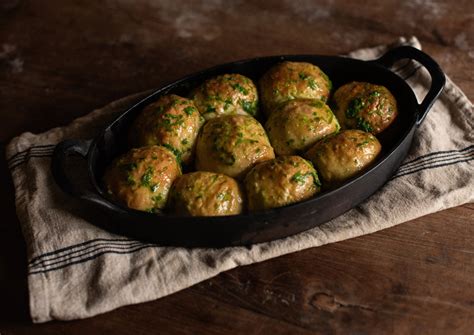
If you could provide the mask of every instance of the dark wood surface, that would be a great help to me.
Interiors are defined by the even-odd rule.
[[[390,42],[400,35],[417,35],[426,51],[438,61],[446,72],[464,91],[470,99],[474,99],[474,3],[469,0],[455,1],[347,1],[325,0],[250,1],[108,0],[99,1],[39,0],[34,1],[4,0],[0,2],[0,128],[1,154],[11,138],[25,131],[40,132],[68,122],[119,97],[155,87],[193,71],[223,62],[262,55],[293,53],[339,54],[360,47]],[[161,333],[192,334],[307,334],[312,333],[359,334],[406,333],[419,334],[474,334],[474,204],[469,204],[437,213],[370,235],[282,257],[262,263],[232,270],[188,289],[156,301],[122,308],[90,319],[33,325],[28,315],[25,248],[15,211],[12,182],[3,157],[1,162],[0,221],[0,334],[86,334],[100,333],[129,334]]]

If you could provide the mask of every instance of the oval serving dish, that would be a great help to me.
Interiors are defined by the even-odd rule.
[[[100,208],[110,218],[106,228],[115,233],[164,245],[216,247],[246,245],[282,238],[313,228],[353,208],[380,188],[396,171],[408,152],[414,133],[443,89],[446,78],[436,62],[423,52],[408,46],[403,46],[391,50],[378,59],[370,61],[362,61],[344,57],[307,55],[272,56],[234,62],[217,66],[180,79],[159,89],[127,110],[109,125],[93,140],[69,140],[59,143],[55,149],[52,161],[52,171],[55,181],[64,191]],[[168,214],[155,214],[129,209],[117,204],[108,197],[101,181],[106,167],[118,155],[127,149],[127,132],[132,122],[145,106],[157,100],[159,96],[170,93],[187,96],[191,89],[211,77],[227,73],[238,73],[256,80],[272,66],[284,60],[313,63],[321,68],[331,79],[335,89],[350,81],[363,81],[385,86],[392,92],[398,103],[399,116],[387,130],[378,136],[383,149],[375,163],[362,173],[348,180],[338,188],[322,192],[308,200],[283,207],[252,213],[231,216],[209,217],[186,217]],[[420,105],[408,84],[388,68],[400,59],[414,59],[426,68],[431,76],[431,87]],[[71,155],[80,155],[87,161],[87,173],[91,184],[90,191],[80,191],[66,167]]]

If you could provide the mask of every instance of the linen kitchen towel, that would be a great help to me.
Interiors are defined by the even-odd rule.
[[[14,184],[17,213],[27,245],[29,296],[32,321],[39,323],[55,319],[66,320],[85,318],[112,310],[120,306],[153,300],[183,289],[237,266],[259,262],[282,255],[378,231],[427,214],[474,200],[473,162],[474,157],[472,104],[456,85],[448,78],[446,88],[416,133],[409,155],[391,180],[365,202],[339,217],[318,227],[291,237],[251,246],[218,249],[163,247],[111,234],[90,223],[83,215],[86,209],[81,201],[65,194],[56,186],[50,171],[51,155],[56,144],[63,140],[73,138],[91,139],[111,120],[142,97],[144,93],[119,100],[76,120],[68,126],[54,129],[38,135],[25,133],[13,139],[7,149],[7,157]],[[397,63],[393,70],[409,82],[419,98],[423,97],[429,84],[429,74],[414,61]],[[389,48],[403,44],[421,48],[418,40],[413,37],[409,39],[400,38],[394,45],[363,49],[353,52],[349,56],[362,59],[376,59]]]

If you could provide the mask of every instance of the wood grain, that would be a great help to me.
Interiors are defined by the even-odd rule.
[[[12,137],[25,131],[40,132],[68,122],[122,96],[159,86],[186,74],[218,63],[261,55],[296,53],[340,54],[357,48],[391,42],[400,35],[418,37],[426,51],[436,59],[445,71],[464,91],[471,100],[474,96],[474,2],[466,0],[458,1],[454,4],[448,1],[348,1],[330,0],[232,1],[118,0],[90,1],[57,0],[39,1],[3,0],[0,4],[0,141],[4,158],[4,147]],[[186,290],[154,302],[124,307],[110,313],[85,320],[32,325],[28,316],[25,247],[15,212],[12,182],[3,158],[1,162],[0,219],[0,334],[77,334],[92,333],[141,334],[151,333],[202,334],[287,334],[332,333],[377,334],[388,333],[473,334],[474,328],[474,204],[469,204],[434,214],[370,235],[285,256],[266,262],[232,270]]]

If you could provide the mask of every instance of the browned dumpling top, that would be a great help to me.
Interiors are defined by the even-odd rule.
[[[340,127],[336,118],[328,106],[323,102],[319,100],[303,99],[295,99],[284,104],[273,113],[269,117],[265,125],[270,141],[277,155],[292,155],[305,151],[319,140],[338,131]]]
[[[256,86],[251,79],[239,74],[225,74],[217,76],[206,81],[193,91],[192,97],[199,110],[206,120],[223,115],[231,115],[236,114],[256,116],[258,111],[258,95]]]
[[[136,119],[130,130],[129,139],[133,147],[139,147],[153,145],[161,145],[166,147],[170,150],[185,164],[190,164],[193,156],[197,135],[204,121],[192,100],[187,99],[176,95],[164,95],[155,102],[147,106]]]
[[[320,100],[326,102],[329,97],[332,86],[331,82],[325,73],[317,66],[310,63],[285,61],[276,65],[263,75],[259,82],[261,101],[266,115],[269,116],[278,106],[287,101],[299,98],[314,99]]]
[[[274,151],[270,144],[267,136],[261,124],[251,116],[245,115],[227,115],[209,120],[204,126],[198,138],[196,150],[196,170],[215,172],[225,174],[232,177],[241,178],[257,163],[274,158]]]
[[[305,157],[312,161],[326,186],[336,185],[355,175],[369,166],[376,158],[381,150],[381,145],[375,136],[370,133],[359,130],[344,130],[337,134],[319,142],[306,153]]]
[[[320,183],[316,171],[310,162],[298,156],[280,156],[275,159],[264,162],[257,165],[248,173],[245,179],[245,185],[249,210],[260,210],[279,207],[298,202],[309,198],[320,191]]]
[[[181,173],[180,166],[172,152],[163,146],[150,146],[133,149],[119,157],[107,168],[104,178],[104,182],[107,190],[110,195],[124,205],[130,208],[145,211],[156,212],[165,207],[169,191],[173,182]]]
[[[174,183],[171,190],[169,200],[169,206],[172,212],[176,214],[188,216],[211,216],[234,215],[242,213],[243,199],[241,190],[238,183],[232,178],[225,175],[211,172],[198,171],[182,175],[177,178]]]
[[[395,119],[398,113],[396,100],[389,90],[383,86],[373,84],[365,82],[351,82],[340,87],[334,94],[333,99],[334,111],[341,125],[345,129],[358,129],[375,134],[379,133],[386,129]]]

